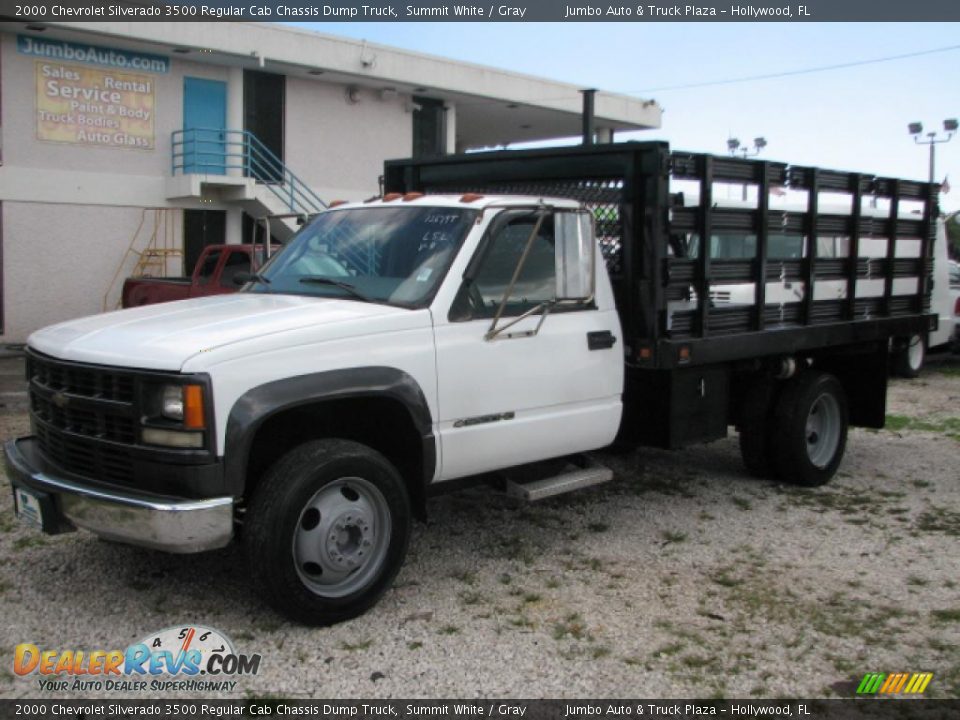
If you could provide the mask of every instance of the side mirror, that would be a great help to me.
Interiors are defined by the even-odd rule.
[[[556,298],[558,302],[569,301],[587,302],[593,298],[595,290],[595,248],[593,219],[589,212],[557,212],[554,217],[555,226]]]

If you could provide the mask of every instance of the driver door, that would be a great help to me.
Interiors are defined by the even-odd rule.
[[[526,256],[497,324],[500,328],[543,302],[556,300],[558,263],[554,213],[548,211],[538,226],[538,211],[528,209],[504,211],[495,220],[470,263],[459,291],[448,312],[434,316],[438,379],[439,432],[442,451],[441,481],[599,447],[609,442],[615,434],[621,411],[622,346],[619,342],[619,322],[612,306],[601,313],[592,297],[551,309],[545,318],[537,311],[491,338],[491,325],[522,257]],[[608,339],[598,344],[597,337]]]

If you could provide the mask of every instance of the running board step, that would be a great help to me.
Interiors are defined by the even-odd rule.
[[[590,459],[585,459],[584,466],[580,467],[572,463],[567,466],[568,470],[559,474],[529,482],[519,483],[507,477],[506,481],[506,494],[511,497],[530,502],[536,501],[588,487],[605,483],[613,478],[613,471]]]

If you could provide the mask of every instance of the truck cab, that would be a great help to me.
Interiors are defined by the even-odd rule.
[[[56,325],[32,334],[27,345],[34,436],[7,445],[6,453],[20,516],[51,532],[78,526],[110,539],[176,552],[194,552],[222,547],[240,530],[249,549],[255,583],[285,612],[305,622],[329,621],[356,614],[373,602],[396,571],[413,513],[422,513],[425,497],[446,481],[605,446],[615,438],[621,418],[623,374],[621,329],[609,281],[598,258],[591,215],[569,199],[411,195],[336,207],[313,220],[238,293],[140,307]]]

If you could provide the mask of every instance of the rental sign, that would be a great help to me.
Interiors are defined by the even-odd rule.
[[[155,77],[118,70],[102,69],[54,62],[38,61],[36,65],[36,132],[38,140],[54,142],[152,150],[155,146]]]

